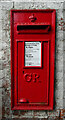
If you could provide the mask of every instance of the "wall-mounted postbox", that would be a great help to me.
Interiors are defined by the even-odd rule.
[[[12,105],[11,105],[13,110],[19,109],[20,110],[52,110],[53,108],[53,102],[54,84],[54,66],[55,48],[55,10],[11,10],[11,101]]]

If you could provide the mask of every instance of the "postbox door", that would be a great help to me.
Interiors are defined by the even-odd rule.
[[[26,103],[28,102],[30,104],[44,104],[44,105],[48,104],[48,100],[49,84],[49,39],[48,41],[36,42],[38,41],[32,42],[34,41],[30,42],[18,42],[18,102],[21,103],[25,102]],[[25,100],[27,101],[24,101]]]

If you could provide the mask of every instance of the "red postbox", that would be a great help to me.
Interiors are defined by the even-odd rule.
[[[56,11],[54,10],[11,10],[11,106],[12,110],[52,110],[53,108],[53,103],[54,85],[54,67],[55,49],[55,15]]]

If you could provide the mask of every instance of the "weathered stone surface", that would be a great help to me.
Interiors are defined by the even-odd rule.
[[[13,8],[13,2],[11,1],[2,1],[0,2],[0,6],[1,6],[3,10],[9,10]]]
[[[41,111],[34,111],[34,117],[37,118],[41,119],[42,118],[46,118],[47,119],[48,118],[48,114],[44,111],[45,112]]]
[[[14,119],[19,119],[19,118],[23,120],[24,119],[40,120],[55,120],[53,119],[58,120],[60,115],[61,116],[63,115],[59,113],[61,113],[64,111],[60,112],[64,105],[63,106],[63,101],[65,105],[65,87],[64,88],[64,96],[63,94],[63,45],[65,46],[64,44],[63,37],[63,26],[64,22],[63,17],[63,2],[49,2],[48,0],[44,2],[41,0],[38,1],[40,2],[35,2],[35,0],[31,0],[34,2],[25,2],[22,0],[24,2],[13,2],[15,3],[8,1],[10,2],[0,2],[0,80],[0,88],[2,88],[2,107],[3,107],[2,111],[3,119],[9,119],[7,118]],[[10,60],[11,62],[10,53],[10,9],[14,9],[12,8],[17,9],[56,9],[56,51],[55,58],[56,56],[55,67],[55,95],[54,100],[55,98],[55,104],[54,102],[55,109],[52,111],[33,111],[35,110],[29,111],[25,111],[27,110],[21,111],[12,111],[11,108],[11,71]],[[65,47],[64,48],[65,51]],[[64,57],[65,59],[65,56]],[[65,85],[65,82],[64,84]]]

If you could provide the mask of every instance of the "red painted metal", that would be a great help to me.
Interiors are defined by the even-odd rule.
[[[11,106],[12,110],[53,110],[53,105],[54,87],[54,68],[55,50],[55,17],[56,11],[54,10],[11,10]],[[25,42],[41,42],[41,65],[39,66],[25,66]]]

